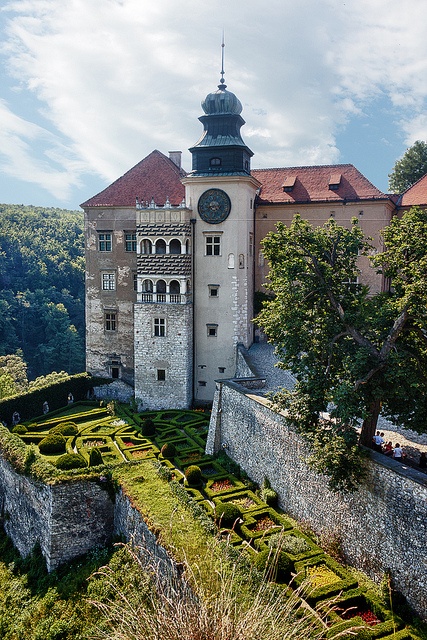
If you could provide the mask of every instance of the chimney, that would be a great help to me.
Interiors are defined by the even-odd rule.
[[[181,158],[182,152],[180,151],[169,151],[169,159],[179,168],[181,168]]]

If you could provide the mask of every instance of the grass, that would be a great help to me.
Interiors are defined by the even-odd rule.
[[[152,460],[142,460],[110,465],[114,483],[119,484],[135,508],[140,512],[150,529],[175,560],[181,564],[192,587],[196,598],[171,600],[167,591],[154,591],[149,572],[141,565],[138,556],[129,548],[89,555],[87,559],[64,567],[52,576],[46,576],[41,569],[34,578],[34,568],[44,564],[40,557],[25,567],[20,560],[7,561],[0,549],[0,637],[6,640],[82,640],[88,638],[123,640],[155,639],[172,640],[247,640],[260,637],[277,638],[320,638],[325,636],[324,621],[309,606],[301,613],[300,587],[291,591],[266,584],[253,567],[243,551],[237,552],[208,533],[201,520],[195,517],[197,503],[193,500],[186,504],[176,496],[188,495],[181,485],[162,479]],[[186,424],[190,430],[205,430],[206,416],[196,415],[192,416],[177,412],[165,412],[156,419],[156,434],[152,439],[152,451],[158,455],[159,440],[168,441],[167,432],[176,438]],[[79,416],[79,437],[100,438],[108,434],[111,417],[102,419],[84,406],[81,411],[88,413],[84,420]],[[233,475],[231,495],[241,498],[250,483],[234,463],[222,455],[223,479]],[[119,406],[119,418],[125,418],[129,425],[111,427],[111,438],[117,433],[117,443],[134,439],[138,436],[138,428],[129,409]],[[297,530],[299,525],[287,518],[290,528]],[[210,460],[205,466],[216,468],[218,463]],[[17,606],[8,607],[11,598],[16,598]],[[282,623],[281,635],[276,634],[280,619]],[[67,407],[68,418],[73,419],[73,412]],[[16,632],[12,627],[14,617],[16,621]],[[22,455],[22,442],[17,448]],[[56,422],[65,420],[61,415]],[[197,448],[194,440],[192,450]]]

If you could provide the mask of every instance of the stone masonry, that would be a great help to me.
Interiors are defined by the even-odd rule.
[[[298,520],[307,523],[316,533],[339,538],[345,558],[349,563],[365,572],[376,581],[380,581],[386,571],[390,570],[396,586],[423,617],[427,619],[427,577],[426,554],[427,524],[427,476],[373,451],[366,463],[367,475],[357,492],[348,496],[329,492],[326,479],[310,470],[305,461],[309,453],[302,438],[286,426],[282,416],[273,411],[267,399],[249,391],[232,381],[218,382],[212,413],[206,452],[213,453],[221,447],[257,482],[261,484],[266,476],[278,494],[280,507]]]

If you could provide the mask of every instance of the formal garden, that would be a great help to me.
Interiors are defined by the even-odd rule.
[[[47,481],[57,481],[61,478],[79,477],[83,474],[110,474],[116,469],[115,477],[120,479],[120,470],[129,465],[134,469],[147,464],[156,469],[159,482],[168,483],[174,496],[209,534],[224,542],[243,557],[270,582],[285,591],[296,593],[324,628],[325,639],[343,632],[346,637],[406,640],[425,637],[422,623],[417,625],[417,631],[407,623],[412,620],[408,609],[395,598],[393,603],[391,584],[386,575],[381,589],[350,568],[343,565],[335,554],[327,553],[320,547],[316,538],[278,508],[276,495],[267,478],[259,488],[222,452],[214,457],[204,454],[209,422],[209,412],[170,410],[139,413],[127,404],[79,402],[16,426],[12,430],[26,446],[26,459],[40,458],[39,468]],[[141,476],[136,473],[133,480],[137,483]]]

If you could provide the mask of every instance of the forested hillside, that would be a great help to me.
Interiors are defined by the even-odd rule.
[[[75,373],[84,370],[84,261],[83,212],[30,206],[0,204],[0,356],[14,354],[19,350],[28,367],[28,376],[30,380],[49,373],[54,370]]]

